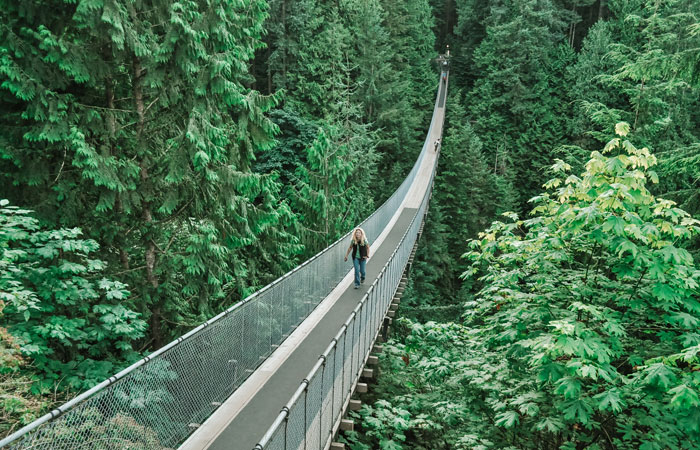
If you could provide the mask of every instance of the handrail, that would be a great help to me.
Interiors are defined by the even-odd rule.
[[[381,303],[376,309],[383,314],[375,314],[371,323],[363,323],[363,327],[372,331],[375,337],[380,331],[386,309],[397,288],[409,254],[405,249],[412,249],[415,242],[419,224],[425,213],[430,193],[430,188],[426,193],[420,207],[414,215],[408,228],[390,257],[380,271],[378,278],[374,281],[358,305],[345,322],[335,337],[313,367],[260,441],[252,450],[263,450],[269,448],[289,449],[298,448],[301,440],[306,449],[325,449],[332,435],[333,427],[320,431],[320,439],[316,440],[315,435],[308,437],[309,426],[304,431],[304,437],[296,436],[289,438],[285,424],[290,420],[290,416],[300,402],[308,392],[313,382],[322,383],[327,362],[333,357],[338,358],[337,350],[339,342],[347,336],[347,331],[361,315],[365,308],[373,308],[372,302]],[[345,362],[349,359],[362,358],[363,364],[358,364],[352,374],[351,383],[340,388],[346,396],[338,403],[345,404],[352,392],[352,388],[360,377],[361,368],[369,355],[371,347],[366,340],[359,354],[345,352],[340,358]],[[311,416],[320,423],[324,423],[323,401],[317,403],[317,408],[310,412],[305,400],[303,415],[307,417]],[[327,402],[331,409],[331,424],[338,421],[343,408],[334,408],[332,403]],[[386,275],[389,288],[383,295],[377,294],[378,288]],[[322,398],[328,397],[336,388],[335,384],[324,388],[321,384]],[[332,372],[330,376],[331,380],[345,380],[345,374]],[[354,348],[355,341],[349,346]]]
[[[412,218],[400,241],[357,306],[351,313],[329,345],[258,443],[252,450],[288,450],[303,448],[307,450],[324,450],[329,447],[342,415],[371,351],[371,347],[382,326],[384,316],[397,289],[411,250],[416,242],[420,224],[426,214],[437,166],[436,160],[420,206]],[[361,320],[365,337],[352,335],[349,352],[347,348],[348,330]],[[340,358],[342,366],[337,365],[340,341],[344,343]],[[304,426],[289,427],[289,422],[300,422],[303,416]],[[439,91],[437,96],[446,95],[447,82],[444,83],[444,92]],[[362,364],[353,364],[356,359],[362,359]],[[327,368],[328,361],[333,361],[332,368]],[[350,374],[345,373],[350,360]],[[370,340],[366,338],[367,334],[374,337]],[[343,396],[336,399],[336,392]],[[440,131],[444,121],[443,113]],[[436,116],[434,113],[431,129]]]
[[[0,441],[0,447],[21,448],[28,444],[35,449],[67,449],[88,446],[96,440],[121,441],[153,449],[178,445],[230,395],[314,309],[348,272],[347,265],[342,264],[343,242],[350,236],[349,232],[291,271],[175,340]],[[427,140],[412,169],[402,183],[384,203],[360,224],[370,236],[378,236],[401,204],[417,173],[428,148]],[[428,136],[436,120],[433,114]],[[243,329],[254,336],[244,336]]]

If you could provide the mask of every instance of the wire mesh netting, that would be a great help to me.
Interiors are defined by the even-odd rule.
[[[422,203],[400,243],[358,306],[347,320],[331,346],[321,357],[321,365],[317,364],[302,384],[303,394],[294,396],[254,450],[278,448],[274,440],[282,426],[293,424],[296,429],[303,420],[307,428],[302,448],[300,441],[288,441],[285,450],[294,450],[300,448],[307,450],[324,450],[331,440],[342,413],[358,381],[376,335],[380,332],[386,312],[397,289],[409,258],[412,249],[417,239],[419,230],[428,205],[431,188],[425,194]],[[429,183],[431,187],[435,171],[434,167]]]
[[[175,448],[212,414],[313,310],[344,277],[351,268],[343,260],[349,233],[300,266],[254,294],[145,358],[13,434],[0,441],[0,447],[61,450],[76,449],[164,449]],[[323,389],[319,396],[324,400],[312,402],[318,410],[319,441],[323,441],[351,388],[352,373],[360,364],[345,357],[363,347],[355,342],[361,335],[359,323],[352,335],[343,342],[343,355],[327,355],[326,364],[333,366],[333,373],[321,375]],[[427,140],[414,166],[401,185],[386,202],[361,224],[369,236],[379,236],[397,211],[414,180],[428,147]],[[289,438],[305,441],[306,428],[298,432],[298,421],[291,430],[285,420],[284,431],[277,429],[270,435],[265,448],[298,448],[290,445]],[[375,307],[370,314],[374,321],[383,315]],[[302,411],[304,428],[307,424],[307,411]],[[385,299],[379,309],[389,304]]]

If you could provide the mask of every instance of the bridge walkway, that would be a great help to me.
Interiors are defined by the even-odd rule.
[[[343,280],[315,310],[250,377],[246,382],[217,409],[215,413],[190,436],[179,448],[185,450],[251,450],[262,437],[278,415],[281,409],[297,389],[301,380],[306,376],[363,296],[402,238],[418,209],[430,182],[432,171],[438,156],[433,147],[435,140],[441,137],[445,108],[446,87],[442,84],[434,113],[432,133],[426,137],[425,145],[429,146],[415,180],[404,201],[380,237],[368,236],[372,247],[371,257],[367,264],[367,279],[360,289],[354,289],[352,265],[348,262],[349,272]]]

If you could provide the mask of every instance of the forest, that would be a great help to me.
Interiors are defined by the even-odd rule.
[[[349,449],[700,449],[700,59],[700,3],[695,0],[387,0],[0,0],[0,437],[6,436],[236,303],[317,253],[360,222],[387,198],[410,170],[425,138],[439,75],[433,60],[450,47],[450,88],[440,161],[428,217],[392,338],[384,345],[379,376],[355,418],[359,426],[341,437]]]

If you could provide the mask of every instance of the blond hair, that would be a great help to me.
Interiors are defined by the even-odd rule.
[[[358,227],[353,230],[352,235],[352,240],[353,244],[363,244],[366,240],[366,235],[363,229],[359,227]],[[357,241],[356,236],[356,232],[359,230],[361,233],[361,237],[359,242]]]

